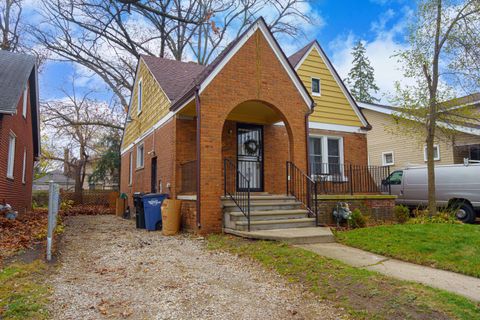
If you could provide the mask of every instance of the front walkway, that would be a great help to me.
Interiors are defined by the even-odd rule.
[[[288,283],[278,275],[248,260],[226,253],[215,253],[206,249],[204,240],[191,238],[187,236],[165,237],[159,232],[150,232],[135,229],[134,222],[111,216],[77,216],[69,219],[61,247],[60,267],[57,273],[52,275],[52,319],[229,319],[342,319],[342,312],[326,303],[314,298],[299,287]]]
[[[476,301],[480,301],[480,279],[456,273],[405,262],[391,258],[386,257],[336,243],[321,243],[315,244],[299,245],[301,247],[323,256],[338,260],[350,265],[378,272],[382,274],[403,280],[418,282],[428,286],[437,288],[452,292]]]

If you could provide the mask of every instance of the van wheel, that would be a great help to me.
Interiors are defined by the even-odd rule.
[[[458,219],[465,223],[470,223],[470,224],[474,223],[476,219],[476,215],[474,210],[470,205],[466,203],[461,203],[456,210],[455,214],[457,218]]]

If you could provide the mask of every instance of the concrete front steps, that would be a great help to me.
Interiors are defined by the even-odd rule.
[[[232,200],[227,197],[222,197],[222,201],[224,216],[224,232],[248,238],[278,240],[298,244],[305,243],[334,242],[333,235],[329,229],[316,227],[315,222],[315,218],[308,217],[308,211],[303,207],[302,203],[297,201],[293,196],[281,195],[273,195],[265,193],[252,193],[250,197],[250,232],[248,232],[248,222],[247,218],[240,210]]]

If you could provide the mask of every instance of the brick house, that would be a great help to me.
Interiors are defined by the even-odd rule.
[[[31,209],[31,200],[34,163],[39,155],[40,149],[39,118],[38,99],[37,70],[35,58],[29,55],[0,51],[0,201],[10,204],[13,208],[21,214]]]
[[[293,55],[287,58],[261,17],[236,40],[232,43],[208,66],[147,56],[140,56],[121,148],[121,174],[120,191],[128,194],[131,208],[133,192],[161,192],[182,200],[182,219],[184,228],[205,233],[236,229],[244,230],[252,224],[257,230],[279,227],[302,227],[314,225],[317,217],[312,217],[311,197],[315,179],[324,177],[325,185],[353,185],[344,164],[367,166],[366,132],[371,128],[317,41],[313,41]],[[280,216],[290,218],[285,222]]]

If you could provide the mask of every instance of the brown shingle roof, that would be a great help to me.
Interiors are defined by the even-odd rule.
[[[255,27],[259,22],[266,26],[264,19],[260,17],[244,31],[241,35],[231,42],[227,46],[208,66],[204,66],[194,63],[188,63],[167,59],[148,56],[141,56],[171,101],[171,110],[175,110],[179,107],[192,96],[197,85],[200,85],[225,58],[241,39]],[[307,92],[302,82],[296,73],[294,73],[303,89]],[[281,53],[288,60],[275,39],[272,34],[273,40],[280,49]],[[313,104],[311,98],[307,93],[308,97]],[[267,26],[268,32],[270,32]]]
[[[193,62],[184,62],[163,58],[142,55],[141,57],[144,61],[172,103],[182,96],[184,89],[190,85],[193,81],[203,70],[206,67]]]
[[[315,40],[312,41],[302,48],[295,53],[291,55],[288,59],[293,68],[297,67],[296,66],[307,52],[310,48],[315,42]]]

